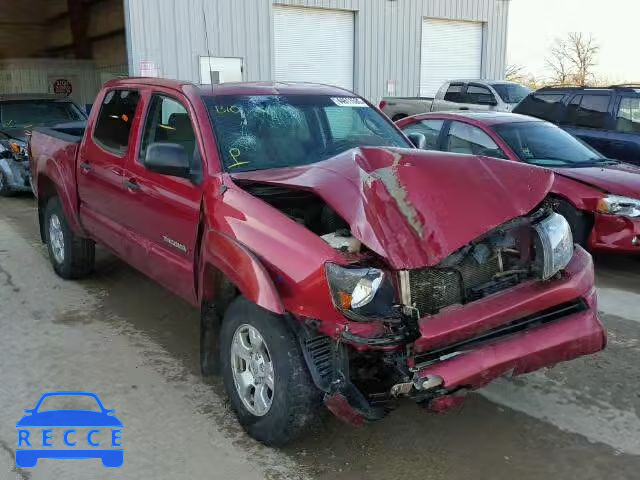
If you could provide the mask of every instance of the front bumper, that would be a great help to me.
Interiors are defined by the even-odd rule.
[[[478,301],[461,308],[450,309],[432,317],[423,318],[420,322],[421,337],[414,344],[415,356],[409,359],[409,364],[419,379],[435,376],[442,378],[442,393],[450,393],[462,388],[473,389],[481,387],[506,374],[519,375],[602,350],[606,344],[606,332],[597,315],[597,307],[592,260],[588,253],[578,247],[573,259],[560,279],[547,282],[529,282],[504,292]],[[580,299],[583,309],[540,325],[534,324],[525,330],[493,339],[475,346],[462,348],[456,355],[449,355],[440,361],[420,362],[421,354],[471,339],[503,326]]]
[[[622,216],[595,213],[594,224],[589,240],[589,248],[593,251],[606,251],[624,253],[640,253],[640,218],[630,218]]]

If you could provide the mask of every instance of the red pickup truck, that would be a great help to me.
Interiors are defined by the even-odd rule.
[[[513,162],[462,156],[452,163],[450,154],[419,151],[381,112],[360,97],[339,88],[305,84],[231,84],[202,88],[187,83],[154,79],[127,79],[107,83],[99,94],[85,129],[76,125],[34,129],[30,146],[41,233],[55,271],[64,279],[79,278],[92,272],[95,241],[201,310],[201,364],[204,374],[221,373],[232,405],[243,427],[255,438],[269,445],[283,445],[305,429],[323,402],[337,416],[355,425],[383,417],[400,397],[410,397],[437,412],[456,404],[466,391],[480,387],[501,376],[521,374],[603,349],[607,338],[597,314],[592,261],[588,253],[574,244],[565,218],[553,212],[547,197],[554,179],[551,171]]]

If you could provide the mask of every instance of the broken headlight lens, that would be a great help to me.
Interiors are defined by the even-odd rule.
[[[603,198],[599,199],[597,205],[597,211],[601,213],[631,217],[640,217],[640,200],[632,198],[614,195],[608,195]]]
[[[333,301],[337,308],[354,320],[368,320],[372,318],[388,318],[395,317],[394,299],[395,293],[392,283],[384,271],[374,268],[347,268],[328,262],[325,267],[328,281]]]
[[[574,253],[574,247],[572,234],[568,221],[561,215],[555,212],[534,226],[535,230],[537,234],[535,243],[536,255],[536,267],[544,280],[549,279],[568,265]]]

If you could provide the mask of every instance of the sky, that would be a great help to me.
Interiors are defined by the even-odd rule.
[[[632,81],[640,82],[640,61],[638,61],[638,35],[640,31],[640,0],[511,0],[509,14],[508,64],[518,64],[537,76],[546,76],[545,59],[556,37],[564,37],[570,32],[581,32],[593,35],[601,48],[598,58],[597,74],[613,82]]]

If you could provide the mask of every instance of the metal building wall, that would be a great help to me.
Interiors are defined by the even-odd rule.
[[[199,82],[199,56],[243,57],[244,61],[244,80],[270,80],[273,74],[273,17],[272,4],[352,10],[356,12],[355,73],[356,92],[375,102],[386,93],[388,80],[395,82],[397,96],[418,95],[420,79],[420,53],[422,18],[427,17],[484,22],[482,73],[484,78],[503,78],[505,64],[509,0],[274,0],[140,0],[125,0],[130,71],[134,75],[139,74],[141,62],[153,62],[160,76]]]

